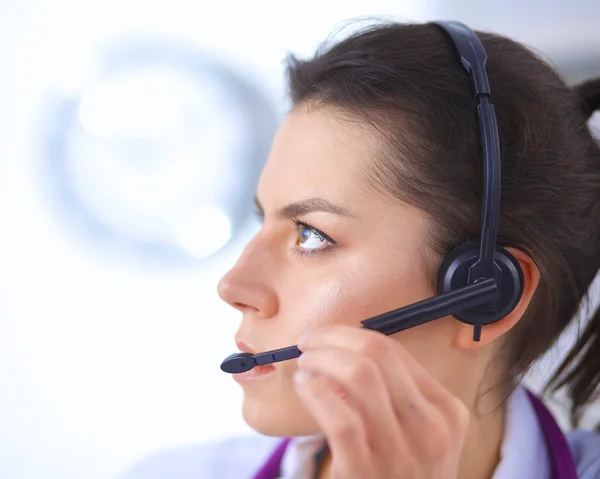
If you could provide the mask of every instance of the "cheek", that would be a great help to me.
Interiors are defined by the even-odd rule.
[[[347,324],[360,326],[360,321],[422,300],[435,294],[435,290],[430,286],[430,280],[424,277],[420,266],[403,257],[385,257],[381,254],[376,264],[371,261],[366,261],[345,275],[350,279],[345,282],[340,295],[335,300],[336,307],[340,314],[340,322]],[[390,265],[385,268],[381,265]]]
[[[283,314],[285,318],[290,318],[291,321],[286,321],[287,326],[292,330],[295,335],[294,340],[305,330],[310,327],[340,322],[344,315],[344,306],[347,302],[346,286],[342,277],[321,277],[307,279],[303,288],[299,289],[298,280],[289,286],[293,293],[287,294],[286,302],[282,302]]]
[[[352,258],[345,257],[343,265],[333,265],[329,268],[301,279],[296,277],[282,293],[284,312],[283,316],[291,320],[285,322],[294,341],[306,328],[327,324],[345,324],[359,327],[362,320],[421,300],[435,294],[429,279],[424,277],[422,269],[407,258],[398,256],[390,257],[377,255],[365,259],[360,257]],[[381,264],[394,265],[382,270]],[[374,264],[373,257],[379,258]]]

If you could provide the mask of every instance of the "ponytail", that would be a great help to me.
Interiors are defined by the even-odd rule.
[[[590,80],[574,88],[574,91],[577,95],[580,101],[581,107],[586,119],[589,119],[594,112],[600,109],[600,78],[596,79]]]
[[[563,361],[547,386],[555,390],[565,387],[571,399],[571,407],[570,416],[571,422],[575,427],[580,421],[586,405],[600,397],[600,306],[598,306],[576,343]],[[600,78],[590,80],[574,88],[573,92],[577,95],[580,106],[586,121],[591,117],[594,112],[600,109]],[[598,159],[598,166],[600,169],[600,144],[596,143],[593,155]],[[600,245],[600,218],[590,218],[590,221],[597,223],[599,232],[597,238]],[[598,185],[598,202],[600,202],[600,185]],[[600,285],[596,280],[589,288]],[[596,261],[600,270],[600,256]],[[588,291],[588,297],[591,296],[592,291]]]
[[[566,357],[548,384],[555,390],[565,387],[571,400],[570,420],[574,426],[578,425],[587,404],[599,398],[600,389],[600,308],[598,308],[588,323],[584,331]]]

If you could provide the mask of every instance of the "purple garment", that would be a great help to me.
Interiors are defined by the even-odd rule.
[[[551,479],[577,479],[577,473],[575,464],[568,444],[561,430],[551,414],[541,401],[531,392],[527,391],[528,395],[536,414],[545,438],[551,460]],[[277,479],[280,475],[283,456],[290,442],[290,437],[281,441],[261,468],[253,477],[253,479]]]
[[[576,466],[566,439],[550,412],[545,406],[542,401],[529,391],[527,392],[533,406],[544,435],[552,463],[551,466],[551,479],[577,479],[577,475]]]
[[[254,475],[254,479],[276,479],[280,476],[280,472],[283,456],[291,439],[287,438],[280,442],[258,472]]]

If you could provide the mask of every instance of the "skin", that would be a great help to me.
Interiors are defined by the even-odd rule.
[[[527,254],[511,249],[524,271],[525,289],[519,305],[505,318],[483,329],[481,342],[472,342],[472,327],[448,317],[387,337],[375,332],[357,329],[361,320],[436,295],[425,262],[442,260],[434,256],[424,240],[429,218],[422,212],[372,188],[368,178],[369,165],[381,140],[370,126],[357,121],[347,121],[333,108],[300,104],[291,111],[279,129],[257,189],[257,199],[264,219],[262,228],[244,250],[234,267],[224,276],[217,287],[221,298],[243,313],[236,339],[245,342],[256,352],[298,344],[303,352],[301,359],[277,363],[273,373],[253,381],[243,382],[243,416],[250,426],[263,434],[284,437],[323,434],[332,450],[320,473],[320,477],[363,477],[490,478],[496,465],[503,434],[504,409],[501,398],[494,394],[480,395],[481,389],[493,384],[501,370],[492,359],[508,331],[520,320],[537,286],[539,272]],[[313,198],[322,198],[342,211],[317,211],[292,205]]]

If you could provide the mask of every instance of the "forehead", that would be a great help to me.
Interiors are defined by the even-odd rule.
[[[381,250],[387,247],[397,250],[401,239],[401,248],[423,249],[423,232],[428,223],[426,215],[421,211],[374,187],[370,175],[382,139],[370,124],[327,109],[303,106],[293,110],[282,124],[274,140],[272,149],[260,179],[256,195],[267,217],[289,204],[312,198],[322,198],[348,211],[352,218],[345,224],[351,224],[353,233]]]
[[[260,200],[267,205],[271,201],[278,203],[300,200],[305,197],[326,195],[332,200],[342,201],[350,195],[354,197],[366,195],[369,189],[367,177],[369,164],[373,159],[376,143],[375,137],[366,124],[329,108],[299,105],[289,113],[276,134],[270,154],[260,179],[257,193]]]

